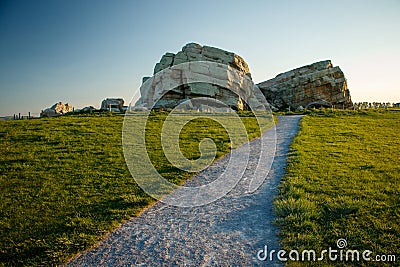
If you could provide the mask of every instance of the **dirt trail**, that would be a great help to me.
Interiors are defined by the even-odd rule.
[[[95,248],[85,252],[70,261],[66,266],[214,266],[281,266],[280,262],[259,261],[256,253],[266,245],[271,249],[280,250],[277,235],[278,229],[272,223],[274,219],[272,208],[272,202],[277,193],[277,186],[285,171],[286,159],[290,144],[293,138],[297,133],[301,116],[285,116],[280,118],[276,128],[277,147],[272,167],[266,179],[259,189],[252,194],[245,194],[248,185],[246,181],[251,175],[251,166],[257,155],[257,150],[251,147],[257,147],[260,138],[249,143],[251,148],[249,168],[244,175],[244,179],[226,196],[208,205],[190,208],[173,207],[159,202],[144,212],[139,216],[128,221],[113,232]],[[225,163],[223,159],[216,162],[198,176],[190,180],[188,184],[202,183],[210,177],[215,177],[221,169],[220,165]]]

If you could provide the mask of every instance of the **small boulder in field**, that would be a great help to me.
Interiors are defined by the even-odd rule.
[[[61,102],[59,102],[48,108],[44,110],[40,113],[40,117],[51,117],[63,115],[69,112],[72,112],[74,108],[73,107],[71,104],[67,103],[65,104]]]

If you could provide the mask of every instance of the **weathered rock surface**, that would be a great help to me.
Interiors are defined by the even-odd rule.
[[[121,98],[108,98],[104,100],[103,100],[101,104],[101,110],[107,110],[119,112],[122,112],[124,108],[123,106],[124,104],[124,100]]]
[[[226,80],[226,84],[196,83],[188,83],[171,88],[170,84],[178,84],[170,77],[158,78],[147,86],[143,86],[149,77],[144,77],[141,89],[141,97],[136,103],[134,109],[139,110],[145,110],[151,107],[158,108],[173,108],[188,99],[199,97],[208,97],[222,101],[231,108],[239,110],[248,108],[247,104],[253,99],[256,94],[253,87],[243,80],[228,73],[230,68],[235,70],[247,77],[251,80],[249,68],[246,62],[239,55],[217,48],[190,43],[182,48],[178,53],[167,53],[162,56],[160,62],[156,64],[153,73],[155,78],[157,73],[183,63],[198,61],[214,62],[221,65],[211,68],[206,64],[197,66],[189,71],[201,76],[222,81]],[[295,69],[278,75],[274,78],[257,85],[273,109],[278,110],[301,110],[305,108],[326,107],[348,108],[353,106],[344,74],[338,66],[333,67],[330,59]],[[182,78],[182,72],[170,74]],[[237,88],[232,91],[225,88],[230,88],[233,83]]]
[[[72,105],[68,103],[64,104],[62,102],[58,102],[51,107],[46,109],[41,112],[40,117],[48,117],[59,116],[73,111],[73,107]]]
[[[159,63],[156,64],[154,70],[153,74],[158,72],[171,66],[176,65],[187,62],[196,61],[209,61],[221,63],[232,67],[238,70],[243,72],[248,75],[250,75],[250,71],[248,66],[244,59],[237,55],[232,52],[229,52],[218,48],[206,46],[201,46],[200,44],[192,43],[187,43],[177,54],[171,53],[167,53],[163,55]]]
[[[267,100],[275,110],[284,110],[290,107],[293,110],[301,110],[302,108],[325,107],[349,108],[353,105],[351,99],[350,94],[344,74],[338,66],[333,67],[330,60],[326,60],[292,70],[278,75],[274,78],[258,84],[258,86],[265,96]]]
[[[237,110],[246,109],[246,105],[243,101],[247,102],[253,95],[250,72],[247,63],[239,56],[231,52],[225,51],[221,49],[207,46],[202,46],[195,43],[189,43],[182,48],[177,54],[171,53],[164,54],[159,62],[155,66],[153,75],[165,69],[184,63],[196,61],[204,61],[218,63],[211,66],[206,64],[192,65],[194,68],[189,70],[197,75],[215,79],[228,86],[220,86],[216,84],[206,83],[189,83],[172,88],[165,93],[165,88],[174,83],[173,78],[165,77],[153,81],[151,85],[141,87],[141,97],[136,103],[134,109],[139,110],[143,110],[152,107],[154,103],[154,108],[173,108],[186,100],[198,97],[210,97],[221,101],[230,107]],[[230,69],[233,69],[246,77],[246,79],[233,75]],[[143,83],[145,83],[149,77],[143,77]],[[233,87],[237,89],[233,90],[225,89]],[[175,75],[182,75],[181,72]]]

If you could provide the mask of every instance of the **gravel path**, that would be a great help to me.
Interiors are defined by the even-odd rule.
[[[244,179],[226,196],[208,205],[190,208],[173,207],[159,202],[145,211],[139,216],[128,221],[112,233],[94,249],[84,252],[69,262],[66,266],[216,266],[281,266],[280,262],[259,261],[256,253],[266,245],[271,249],[279,250],[280,246],[277,238],[277,228],[272,223],[274,219],[272,208],[272,201],[277,192],[277,186],[284,173],[289,145],[296,134],[301,116],[286,116],[279,118],[276,131],[277,147],[275,158],[267,178],[258,190],[252,194],[245,194],[248,185],[246,177],[251,177],[251,161],[257,152],[253,147],[260,139],[250,142],[251,150],[249,168],[244,175]],[[226,157],[216,162],[200,175],[193,178],[186,184],[202,184],[217,173]]]

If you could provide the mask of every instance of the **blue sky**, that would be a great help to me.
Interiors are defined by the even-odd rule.
[[[398,75],[400,58],[400,1],[206,1],[201,1],[67,0],[1,0],[0,8],[0,116],[31,112],[35,114],[59,101],[72,103],[77,109],[89,105],[99,107],[101,100],[107,97],[123,97],[128,103],[140,87],[142,77],[151,75],[155,64],[165,52],[178,52],[188,41],[218,47],[237,53],[249,63],[254,82],[260,82],[274,77],[279,73],[320,60],[331,59],[334,65],[339,65],[346,75],[353,101],[369,101],[400,102]]]

